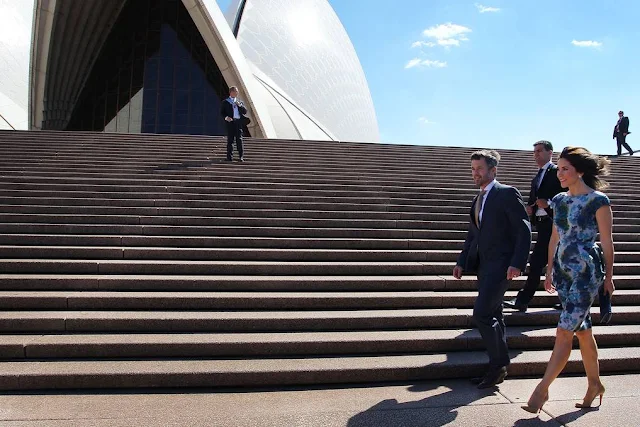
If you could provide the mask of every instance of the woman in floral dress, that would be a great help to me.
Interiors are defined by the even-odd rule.
[[[588,386],[583,402],[575,405],[580,408],[590,407],[594,399],[599,396],[601,404],[605,389],[600,380],[597,344],[593,336],[590,309],[600,286],[604,285],[605,292],[612,294],[615,288],[612,280],[614,256],[612,237],[612,213],[608,196],[601,192],[608,185],[599,177],[608,174],[609,159],[599,157],[580,147],[567,147],[562,151],[558,164],[558,177],[562,186],[569,191],[556,195],[551,202],[554,212],[554,226],[549,246],[549,259],[544,289],[551,293],[557,290],[563,308],[557,328],[555,345],[543,378],[534,391],[524,409],[537,414],[548,399],[548,388],[565,367],[571,352],[574,333],[578,338],[582,357],[588,380]],[[599,232],[602,250],[594,243]]]

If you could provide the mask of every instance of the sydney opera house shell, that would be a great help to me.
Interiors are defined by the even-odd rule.
[[[248,103],[252,122],[248,130],[252,136],[270,138],[363,141],[377,141],[379,137],[375,112],[364,73],[349,37],[327,0],[234,0],[225,17],[215,0],[0,0],[0,128],[60,130],[81,130],[132,133],[163,133],[224,135],[224,123],[219,115],[220,103],[231,85],[240,86],[242,98]]]

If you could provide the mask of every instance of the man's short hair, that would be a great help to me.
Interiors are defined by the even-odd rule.
[[[620,114],[624,115],[624,112],[621,110],[617,113]]]
[[[500,156],[498,152],[494,150],[479,150],[474,152],[471,156],[471,160],[477,160],[484,159],[487,164],[489,168],[497,167],[500,160]]]
[[[229,92],[234,91],[238,92],[238,88],[236,86],[232,86],[230,87],[229,88]]]
[[[543,145],[546,151],[553,151],[553,147],[551,142],[545,140],[541,140],[536,142],[532,145],[535,147],[539,145]]]

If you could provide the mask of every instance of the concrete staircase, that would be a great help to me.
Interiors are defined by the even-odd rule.
[[[476,190],[469,176],[469,149],[350,143],[248,140],[245,164],[224,162],[225,143],[219,138],[178,136],[0,131],[0,390],[91,388],[263,386],[269,385],[351,383],[465,377],[482,373],[487,359],[471,319],[475,277],[454,280],[450,274],[467,229],[469,205]],[[640,200],[638,158],[614,158],[610,194],[614,211],[617,249],[613,324],[593,328],[600,346],[602,372],[640,372]],[[558,313],[550,308],[557,298],[540,290],[527,314],[507,313],[509,343],[514,355],[510,375],[541,375],[552,349]],[[535,169],[530,152],[504,151],[498,179],[520,188],[525,198]],[[583,370],[577,349],[572,356],[566,372]],[[522,282],[513,282],[512,295]]]

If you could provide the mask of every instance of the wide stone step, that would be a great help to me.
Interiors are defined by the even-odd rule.
[[[367,179],[347,172],[341,177],[315,172],[307,167],[305,176],[296,176],[294,172],[280,171],[277,177],[272,176],[266,171],[249,171],[245,168],[237,169],[202,169],[195,171],[166,171],[156,170],[150,177],[143,167],[124,168],[120,165],[112,169],[98,168],[94,166],[83,168],[60,165],[55,168],[0,167],[0,180],[7,189],[41,190],[48,189],[83,191],[131,191],[135,188],[142,192],[144,188],[165,191],[164,187],[178,187],[194,191],[198,188],[207,187],[240,189],[247,188],[258,188],[275,190],[346,191],[375,191],[420,193],[437,191],[443,188],[451,188],[452,184],[464,194],[471,194],[478,189],[467,176],[450,176],[446,178],[436,174],[429,176],[427,180],[407,182],[392,176],[371,176]],[[629,187],[635,183],[621,176],[619,186],[614,185],[607,190],[615,197],[627,198],[638,195],[638,191]],[[531,177],[505,176],[501,173],[501,181],[517,187],[523,195],[528,196]],[[52,179],[47,181],[42,172],[52,174]],[[43,184],[39,189],[36,184]]]
[[[0,234],[0,245],[33,246],[104,246],[149,247],[200,248],[241,248],[308,249],[376,249],[413,250],[431,249],[454,250],[459,251],[463,244],[463,240],[413,239],[341,239],[319,238],[314,239],[296,238],[232,237],[174,237],[156,236],[62,235],[40,234]],[[640,249],[640,242],[616,242],[616,249],[629,250],[636,248]]]
[[[173,208],[208,209],[212,210],[233,209],[274,210],[285,210],[356,211],[360,210],[386,212],[417,212],[428,213],[438,204],[429,202],[422,204],[411,204],[395,203],[385,200],[380,204],[373,201],[358,199],[352,202],[338,201],[320,201],[316,200],[307,202],[274,199],[270,201],[242,200],[231,198],[226,194],[217,200],[177,199],[170,199],[166,198],[158,199],[132,199],[126,198],[116,199],[68,198],[52,197],[48,198],[34,197],[0,197],[0,205],[35,205],[92,206],[112,206]],[[459,207],[469,209],[470,201],[441,200],[439,204],[445,203],[449,207]]]
[[[200,221],[204,218],[210,217],[221,218],[247,218],[255,217],[256,213],[255,209],[212,209],[195,208],[191,209],[183,208],[117,206],[110,205],[104,206],[45,206],[37,205],[0,205],[0,216],[7,214],[31,214],[40,215],[64,214],[93,216],[97,215],[120,216],[160,216],[168,218],[178,218],[193,217]],[[261,218],[291,218],[306,219],[318,221],[325,219],[335,220],[412,221],[424,221],[429,224],[435,221],[449,222],[447,221],[464,222],[469,220],[469,209],[464,207],[450,207],[434,206],[429,212],[375,211],[362,210],[358,211],[284,210],[266,209],[260,210]],[[613,211],[616,224],[625,225],[640,225],[640,211]]]
[[[0,291],[0,309],[6,310],[190,310],[342,310],[428,308],[473,308],[477,295],[476,291],[447,291],[341,292],[201,292],[151,292],[147,291],[127,292],[84,291],[80,292],[48,291]],[[622,290],[615,291],[612,301],[615,307],[629,305],[640,306],[640,290]],[[550,307],[558,301],[558,297],[539,290],[528,306],[533,307]],[[515,298],[517,292],[509,291],[505,298]]]
[[[100,334],[4,335],[0,347],[0,359],[42,359],[65,359],[94,358],[98,359],[155,358],[290,357],[294,356],[390,354],[414,354],[459,351],[482,351],[484,347],[479,331],[473,329],[448,329],[442,330],[370,331],[251,333],[142,334]],[[512,350],[536,350],[552,348],[555,340],[556,328],[511,327],[507,331],[507,342]],[[640,331],[632,325],[594,326],[593,331],[601,351],[606,347],[625,346],[640,347]],[[573,345],[577,349],[577,337]]]
[[[88,171],[92,168],[106,171],[138,168],[149,174],[191,174],[201,172],[214,173],[221,170],[238,173],[258,173],[270,170],[277,170],[285,173],[298,172],[305,170],[327,174],[342,168],[346,175],[358,175],[380,174],[381,170],[394,171],[396,176],[410,173],[417,177],[436,176],[442,163],[447,156],[437,159],[425,159],[414,161],[391,161],[383,156],[374,155],[369,159],[364,160],[356,156],[336,159],[326,155],[315,156],[311,154],[302,159],[295,159],[279,154],[261,154],[253,150],[251,155],[246,157],[244,164],[224,162],[224,153],[215,154],[194,152],[174,155],[159,155],[149,152],[101,154],[97,153],[85,154],[72,153],[54,158],[35,161],[30,157],[8,155],[4,162],[0,163],[0,168],[15,169],[15,165],[21,165],[26,170],[34,170],[58,167],[68,170],[73,166],[82,171]],[[536,170],[536,166],[527,161],[516,160],[500,167],[501,176],[530,182],[531,176]],[[631,173],[634,167],[632,162],[625,166],[622,162],[614,162],[610,179],[617,181],[632,182],[636,179]],[[469,160],[466,156],[458,159],[451,158],[452,164],[468,164]],[[466,174],[451,175],[454,179],[471,181]]]
[[[383,382],[468,377],[485,373],[488,360],[483,351],[458,352],[418,355],[334,357],[330,358],[240,359],[230,360],[154,360],[116,361],[26,361],[4,362],[0,365],[0,388],[5,390],[88,389],[171,387],[242,387]],[[640,346],[627,348],[601,349],[599,353],[600,369],[602,373],[640,371]],[[544,350],[523,352],[516,350],[511,353],[512,359],[509,371],[512,376],[539,376],[543,374],[550,357],[550,351]],[[573,350],[564,373],[584,372],[579,350]]]
[[[372,262],[377,261],[387,262],[402,261],[446,261],[455,262],[460,250],[349,250],[327,249],[275,249],[263,248],[257,251],[250,248],[169,248],[147,247],[103,247],[81,246],[8,246],[0,245],[0,257],[5,258],[45,259],[49,258],[60,259],[83,259],[180,260],[253,261],[331,261],[335,262],[352,261]],[[620,254],[620,261],[623,262],[624,254]]]
[[[82,273],[105,274],[157,274],[180,275],[186,274],[227,275],[241,274],[246,275],[282,275],[286,274],[303,275],[324,275],[328,273],[340,275],[382,275],[439,274],[448,273],[452,266],[451,263],[425,262],[295,262],[260,261],[249,262],[235,261],[217,261],[137,260],[37,259],[0,259],[0,272],[9,273]],[[637,268],[640,273],[640,263]]]
[[[203,217],[185,216],[181,217],[159,216],[113,215],[86,215],[70,214],[66,215],[44,214],[2,214],[1,220],[6,223],[86,224],[155,225],[210,226],[264,227],[321,228],[363,228],[402,229],[427,229],[431,228],[451,230],[468,230],[469,221],[418,221],[406,220],[332,219],[288,218],[241,218],[219,217]],[[614,226],[617,232],[632,232],[636,228],[640,229],[640,224],[636,226]]]
[[[334,292],[423,291],[427,290],[438,291],[477,291],[475,276],[466,275],[460,280],[454,279],[450,273],[445,275],[428,275],[360,276],[356,275],[310,276],[250,276],[244,275],[226,276],[204,275],[193,276],[187,275],[132,275],[68,274],[4,274],[0,273],[0,291],[51,291],[56,290],[67,291],[71,290],[136,291],[167,291],[182,292],[186,291],[277,292]],[[640,290],[640,275],[615,275],[614,279],[617,290]],[[524,286],[525,276],[511,281],[508,289],[519,290]]]
[[[349,262],[353,261],[362,262],[396,262],[401,261],[450,262],[454,266],[461,249],[453,250],[436,249],[414,250],[379,250],[353,249],[349,250],[331,249],[296,249],[262,248],[258,250],[251,248],[174,248],[152,247],[124,247],[64,246],[34,246],[0,245],[0,258],[47,259],[69,259],[144,260],[249,261],[282,261]],[[640,253],[616,251],[616,263],[640,263]]]
[[[310,311],[62,311],[18,311],[0,312],[0,331],[5,333],[40,332],[214,332],[324,331],[353,330],[413,329],[433,328],[437,329],[468,328],[473,326],[472,309],[455,308],[430,309],[356,310]],[[505,312],[505,323],[510,326],[554,326],[559,320],[559,311],[549,308],[530,308],[527,313]],[[640,306],[620,306],[615,309],[612,324],[640,324]],[[591,313],[595,324],[599,321],[598,307],[592,307]]]
[[[156,206],[116,206],[107,204],[86,206],[76,205],[53,205],[49,206],[38,204],[31,205],[0,205],[0,215],[5,213],[40,214],[51,214],[116,215],[136,215],[151,216],[158,215],[176,217],[186,216],[205,217],[209,216],[222,217],[255,217],[257,212],[253,209],[217,209],[213,210],[201,208],[172,208]],[[469,219],[469,207],[434,206],[429,212],[402,212],[366,210],[351,211],[319,210],[283,210],[268,209],[260,210],[260,218],[302,218],[325,219],[364,219],[387,220],[423,220],[427,221],[444,220]]]
[[[345,147],[339,151],[332,150],[321,151],[317,148],[301,148],[296,142],[286,147],[286,153],[279,152],[273,141],[267,141],[268,147],[251,147],[247,142],[245,163],[241,164],[224,162],[223,150],[206,151],[201,147],[190,152],[156,152],[144,148],[134,151],[114,151],[110,152],[105,150],[92,152],[68,151],[63,148],[44,151],[24,148],[24,151],[7,150],[5,156],[5,164],[11,165],[11,161],[37,165],[73,164],[102,165],[130,165],[143,164],[186,169],[206,164],[229,168],[240,167],[247,169],[264,167],[266,165],[283,169],[292,169],[306,166],[316,169],[328,170],[349,164],[351,170],[376,172],[375,166],[382,166],[394,171],[415,171],[421,173],[430,173],[443,164],[468,164],[471,151],[452,153],[440,151],[437,158],[430,158],[423,153],[406,158],[395,158],[391,152],[383,154],[370,151],[365,154],[349,150]],[[535,166],[532,161],[525,160],[517,155],[511,159],[506,157],[501,161],[500,172],[505,174],[535,172]],[[629,169],[636,163],[615,161],[614,171]]]
[[[0,223],[0,233],[9,234],[61,234],[104,235],[113,234],[122,235],[175,236],[179,237],[196,236],[243,237],[298,238],[341,238],[416,239],[464,239],[467,231],[457,230],[429,230],[357,228],[312,228],[290,227],[259,227],[251,228],[235,226],[183,226],[163,225],[93,224],[55,224],[33,223]],[[640,235],[636,233],[617,233],[613,237],[623,241],[640,241]]]
[[[361,261],[346,262],[330,261],[324,262],[302,261],[234,261],[162,260],[68,259],[0,259],[0,273],[16,273],[103,274],[156,274],[179,275],[323,275],[329,274],[340,275],[450,275],[454,263],[430,261],[367,262]],[[616,263],[615,267],[618,275],[640,275],[640,263]]]
[[[348,249],[379,250],[383,249],[404,250],[449,250],[460,251],[464,240],[424,239],[345,239],[318,238],[314,239],[298,238],[233,237],[203,237],[193,236],[189,237],[155,236],[80,235],[48,234],[0,234],[0,245],[17,246],[109,246],[142,247],[189,248],[248,248],[253,249],[260,248],[283,249]],[[617,252],[640,252],[640,242],[633,242],[615,241],[615,247]],[[534,239],[532,246],[536,243]]]
[[[0,179],[3,190],[27,192],[53,192],[62,194],[69,193],[73,194],[90,192],[95,194],[110,193],[132,193],[136,194],[155,193],[182,193],[207,194],[224,189],[230,194],[241,195],[262,194],[288,196],[311,195],[341,197],[368,197],[422,198],[428,199],[443,191],[443,186],[402,187],[390,187],[361,185],[357,186],[329,185],[320,186],[316,185],[276,185],[265,183],[256,183],[246,184],[234,182],[208,182],[198,181],[192,183],[181,182],[177,186],[175,182],[161,184],[155,180],[147,185],[141,185],[140,181],[120,185],[21,183],[15,183]],[[466,195],[470,200],[479,190],[472,184],[458,189],[457,194]]]

